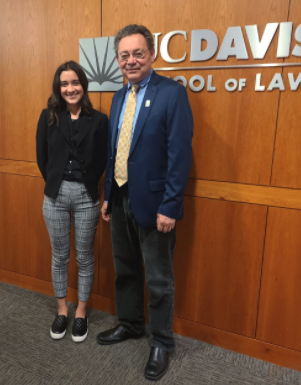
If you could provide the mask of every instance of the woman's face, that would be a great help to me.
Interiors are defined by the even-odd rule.
[[[67,105],[75,105],[80,104],[80,101],[84,93],[82,85],[81,85],[77,75],[73,70],[69,70],[67,71],[62,71],[60,77],[60,89],[62,98],[64,99]]]

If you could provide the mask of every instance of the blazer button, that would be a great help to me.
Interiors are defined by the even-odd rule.
[[[84,163],[84,160],[82,158],[81,163]]]
[[[86,172],[86,170],[83,170],[84,175]]]

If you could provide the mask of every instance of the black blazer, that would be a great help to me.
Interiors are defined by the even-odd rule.
[[[66,111],[62,111],[59,116],[59,126],[55,125],[48,126],[49,113],[49,109],[44,109],[41,114],[38,124],[36,138],[37,163],[45,182],[45,194],[51,198],[55,198],[59,190],[62,181],[65,168],[69,158],[71,147],[70,128],[68,122]],[[84,115],[83,114],[77,141],[75,148],[75,156],[80,162],[84,183],[91,197],[94,202],[99,199],[98,186],[98,182],[106,167],[107,155],[108,121],[107,116],[94,109],[90,116]]]

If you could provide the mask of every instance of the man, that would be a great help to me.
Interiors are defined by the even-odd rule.
[[[119,325],[98,335],[98,343],[107,345],[118,343],[130,338],[139,338],[145,335],[144,301],[143,297],[144,287],[144,263],[146,283],[149,293],[149,321],[151,336],[151,351],[145,370],[145,378],[158,381],[168,369],[169,353],[175,348],[172,329],[174,301],[174,279],[172,263],[176,237],[175,222],[183,217],[183,199],[192,157],[191,142],[193,130],[192,114],[185,88],[173,80],[160,76],[151,69],[155,56],[153,36],[147,28],[137,25],[128,25],[117,33],[114,43],[118,65],[129,83],[114,95],[110,114],[109,153],[105,186],[105,201],[101,209],[103,220],[110,221],[114,261],[116,272],[116,303]]]

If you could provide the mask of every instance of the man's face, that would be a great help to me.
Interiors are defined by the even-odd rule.
[[[128,36],[121,39],[119,43],[118,51],[118,55],[125,52],[130,54],[129,60],[125,61],[120,60],[117,55],[118,64],[123,74],[128,80],[132,84],[136,84],[145,78],[149,73],[151,69],[152,64],[154,60],[155,53],[154,49],[148,50],[146,39],[140,34],[136,34]],[[137,59],[133,57],[132,53],[138,50],[146,51],[144,59]]]

